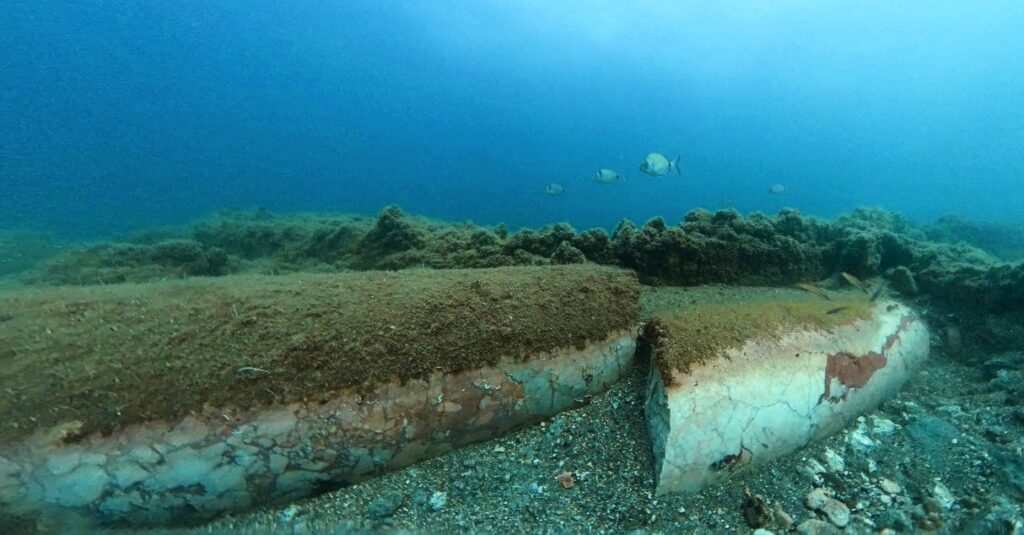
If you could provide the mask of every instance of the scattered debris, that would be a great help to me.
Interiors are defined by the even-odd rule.
[[[833,472],[842,472],[845,468],[845,461],[842,456],[841,456],[831,448],[826,448],[823,455],[825,462]]]
[[[948,510],[952,508],[956,501],[956,499],[945,485],[940,481],[936,481],[935,485],[932,489],[932,496],[943,509]]]
[[[440,510],[444,508],[447,503],[447,493],[442,491],[434,491],[431,495],[428,501],[428,506],[430,510],[435,512]]]
[[[270,371],[264,369],[248,366],[244,366],[235,370],[236,375],[242,378],[249,379],[259,378],[258,377],[271,375]]]
[[[748,526],[752,528],[760,528],[769,524],[772,519],[772,515],[763,496],[757,495],[751,493],[749,487],[744,487],[744,500],[742,506],[742,510],[743,516]]]
[[[401,492],[393,491],[380,496],[371,502],[366,509],[365,516],[372,519],[381,519],[391,517],[403,504],[406,496]]]
[[[833,498],[826,493],[824,489],[819,487],[810,492],[805,499],[805,505],[810,509],[816,511],[825,515],[831,523],[840,528],[847,526],[851,519],[851,514],[849,508],[842,502]]]
[[[556,480],[564,489],[568,490],[573,488],[576,484],[576,479],[575,474],[571,471],[564,471],[557,476]]]
[[[879,487],[888,495],[897,495],[901,493],[902,487],[896,482],[886,478],[882,478],[879,483]]]

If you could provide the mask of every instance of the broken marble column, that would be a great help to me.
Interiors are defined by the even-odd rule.
[[[263,505],[284,503],[404,467],[463,445],[489,439],[569,409],[614,383],[634,362],[639,285],[631,272],[590,266],[480,270],[412,270],[400,273],[300,274],[272,277],[231,277],[109,287],[31,290],[0,297],[0,308],[13,316],[0,324],[0,338],[10,343],[0,350],[0,460],[0,532],[20,532],[23,526],[40,526],[54,532],[91,532],[98,526],[155,526],[189,524]]]
[[[436,374],[427,379],[384,385],[364,394],[351,390],[326,403],[296,403],[260,410],[223,409],[173,423],[157,422],[133,426],[111,436],[93,435],[73,444],[63,444],[60,439],[74,428],[54,429],[0,450],[0,516],[72,515],[85,525],[100,523],[158,525],[199,520],[228,512],[239,512],[261,503],[278,503],[311,495],[321,486],[347,484],[403,467],[462,445],[494,437],[565,410],[614,383],[632,363],[635,339],[632,332],[620,332],[599,343],[522,362],[511,362],[455,374]]]
[[[893,395],[904,384],[927,357],[929,348],[928,332],[922,320],[910,309],[891,300],[873,303],[862,318],[824,328],[798,326],[767,332],[728,344],[681,369],[668,366],[671,356],[659,353],[659,338],[681,336],[665,329],[649,328],[646,334],[654,346],[645,409],[654,451],[657,494],[698,490],[750,467],[792,452],[810,442],[828,436]]]

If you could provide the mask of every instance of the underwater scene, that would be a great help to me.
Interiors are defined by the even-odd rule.
[[[0,533],[209,534],[487,533],[722,534],[1024,534],[1024,69],[1024,4],[1017,2],[751,2],[528,0],[163,2],[14,0],[0,4]]]

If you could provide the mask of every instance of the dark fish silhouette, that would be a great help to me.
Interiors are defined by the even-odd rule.
[[[841,275],[848,283],[857,288],[867,295],[869,293],[866,288],[860,280],[851,274],[842,271]]]
[[[805,291],[819,296],[827,300],[831,300],[831,298],[820,288],[813,284],[809,283],[797,283],[795,286]]]

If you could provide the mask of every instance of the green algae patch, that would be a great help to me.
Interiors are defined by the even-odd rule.
[[[670,370],[688,371],[691,365],[704,362],[721,354],[723,350],[739,347],[752,339],[771,339],[799,329],[823,330],[869,318],[873,305],[864,293],[850,291],[830,292],[831,301],[798,289],[703,286],[692,288],[645,288],[642,300],[642,314],[647,319],[642,337],[654,348],[652,355],[666,382],[672,380]]]
[[[639,318],[639,285],[633,272],[594,266],[555,266],[465,270],[440,270],[204,278],[155,283],[21,290],[0,295],[0,442],[77,420],[82,424],[70,440],[96,431],[109,432],[130,424],[156,420],[173,421],[206,408],[267,406],[271,404],[325,399],[342,389],[425,377],[435,371],[451,373],[494,364],[504,358],[521,360],[561,349],[580,348],[636,326]]]

